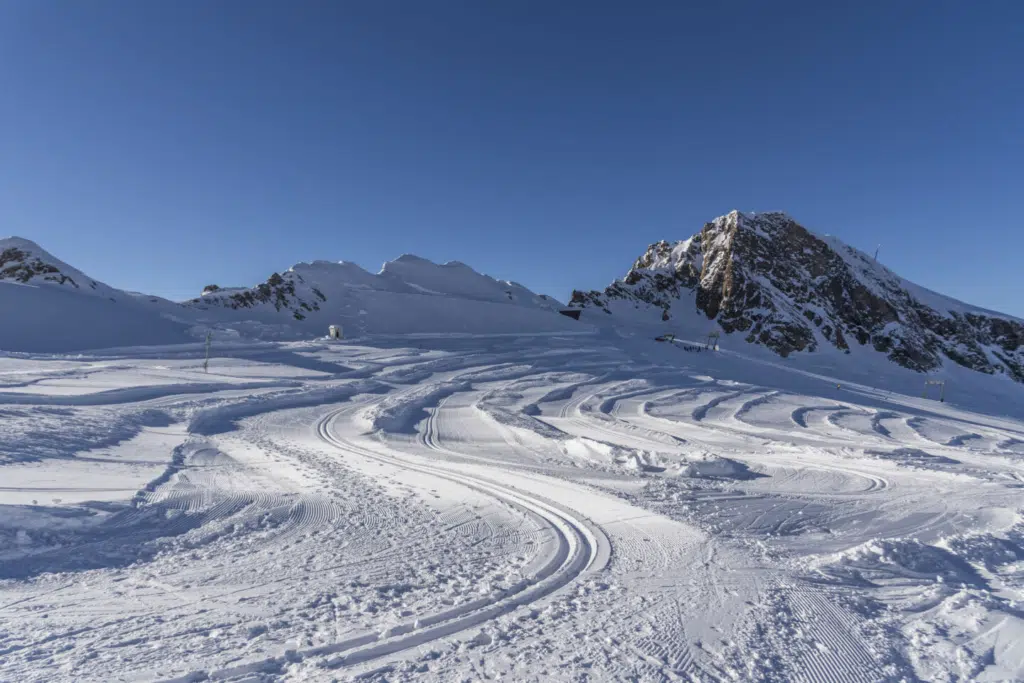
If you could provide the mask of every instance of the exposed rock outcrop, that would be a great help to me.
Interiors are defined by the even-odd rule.
[[[990,374],[1005,373],[1017,381],[1024,382],[1024,322],[962,304],[909,283],[869,257],[835,239],[813,234],[784,213],[745,214],[736,211],[707,223],[699,233],[679,243],[659,242],[651,245],[624,277],[601,292],[574,292],[569,306],[600,308],[612,314],[614,301],[623,301],[660,310],[661,319],[667,321],[685,305],[718,322],[724,332],[742,334],[747,342],[764,345],[784,357],[795,352],[814,352],[824,343],[847,352],[853,343],[875,349],[897,364],[919,371],[935,370],[947,359],[974,370]]]

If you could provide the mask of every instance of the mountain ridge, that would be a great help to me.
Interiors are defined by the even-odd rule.
[[[883,353],[896,364],[924,373],[940,368],[945,359],[986,374],[1002,374],[1024,383],[1024,321],[965,303],[913,284],[837,238],[813,234],[784,212],[746,213],[734,211],[707,223],[695,236],[675,242],[660,241],[649,246],[624,276],[602,291],[574,291],[569,303],[572,308],[597,308],[607,313],[656,312],[665,324],[680,316],[699,314],[728,334],[743,333],[745,341],[767,347],[784,358],[794,352],[814,352],[825,344],[848,354],[854,344]]]
[[[322,337],[331,325],[342,325],[347,336],[410,334],[509,334],[522,332],[567,333],[589,328],[556,313],[564,305],[549,296],[535,294],[523,286],[481,274],[462,262],[437,263],[409,254],[387,262],[376,275],[351,262],[312,261],[295,264],[253,287],[224,288],[208,284],[199,296],[181,303],[115,289],[80,272],[24,237],[0,240],[0,351],[60,352],[193,341],[211,333],[222,339],[296,340]]]
[[[55,257],[32,240],[15,236],[0,239],[0,281],[12,281],[28,285],[69,285],[88,294],[107,295],[115,290]]]
[[[614,314],[611,318],[584,316],[584,324],[653,323],[672,326],[685,319],[741,338],[784,357],[831,348],[841,353],[876,351],[898,365],[923,373],[939,369],[946,361],[990,375],[1003,375],[1024,384],[1024,320],[962,302],[909,282],[869,256],[834,237],[812,233],[783,212],[745,213],[734,211],[706,223],[698,233],[684,240],[654,242],[634,263],[625,276],[602,291],[574,291],[568,306]],[[100,319],[116,329],[119,316],[137,315],[131,326],[152,328],[152,334],[138,336],[150,343],[159,328],[173,337],[198,335],[197,329],[227,328],[237,335],[264,338],[300,338],[339,322],[357,334],[466,331],[569,330],[567,317],[552,315],[564,306],[555,299],[535,293],[517,283],[485,276],[458,260],[439,264],[413,254],[402,254],[373,273],[349,261],[300,262],[252,287],[205,286],[200,296],[181,303],[115,289],[61,261],[29,239],[13,237],[0,240],[0,284],[26,285],[32,294],[20,287],[2,289],[5,310],[24,309],[19,347],[31,348],[32,326],[45,335],[65,334],[53,315],[45,316],[45,291],[61,292],[59,309],[81,329]],[[84,294],[94,301],[87,307],[75,306],[68,294]],[[11,350],[10,344],[0,337],[0,348]],[[121,314],[108,308],[121,303]],[[28,302],[39,310],[27,313]]]
[[[273,273],[266,281],[249,288],[222,289],[214,285],[207,286],[200,297],[189,300],[183,304],[203,307],[220,306],[233,309],[256,309],[271,307],[277,312],[288,311],[296,320],[303,320],[308,314],[319,311],[330,299],[346,296],[357,296],[360,292],[371,291],[418,295],[449,296],[496,303],[530,306],[553,310],[563,306],[551,297],[534,293],[518,283],[496,279],[476,271],[462,262],[451,261],[440,264],[412,254],[404,254],[384,264],[376,275],[354,263],[345,261],[334,262],[321,260],[297,263],[286,271]]]

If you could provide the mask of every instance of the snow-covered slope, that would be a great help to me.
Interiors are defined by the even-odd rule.
[[[63,352],[90,349],[178,343],[203,337],[210,329],[221,338],[293,340],[325,335],[329,325],[341,323],[347,336],[370,334],[433,334],[444,333],[497,334],[580,331],[580,324],[556,313],[562,304],[516,283],[496,280],[456,261],[440,265],[409,254],[388,263],[375,275],[352,263],[319,261],[299,264],[252,288],[207,286],[199,298],[183,303],[112,288],[67,264],[27,239],[9,238],[0,243],[0,351]]]
[[[47,252],[34,242],[20,237],[0,238],[0,282],[19,284],[37,287],[63,288],[88,295],[117,298],[121,292],[93,279]]]
[[[55,257],[30,240],[13,237],[0,240],[0,351],[56,352],[116,346],[179,343],[193,339],[189,333],[188,309],[161,298],[128,293],[100,282]]]
[[[110,681],[294,681],[377,680],[438,683],[463,680],[874,683],[881,681],[965,683],[1024,680],[1023,405],[1004,399],[999,417],[972,409],[989,391],[972,395],[958,384],[953,405],[895,392],[877,382],[853,384],[736,353],[684,353],[670,345],[604,328],[592,336],[523,335],[495,338],[376,338],[349,345],[307,341],[234,348],[218,344],[207,375],[193,345],[64,358],[0,358],[0,646],[3,680],[55,683],[106,683]],[[962,370],[1009,394],[1019,386]],[[916,374],[885,361],[887,379]]]
[[[319,261],[298,264],[283,273],[274,273],[263,283],[248,289],[222,289],[214,285],[208,286],[201,297],[190,301],[186,305],[203,312],[220,312],[231,319],[256,321],[267,324],[322,333],[331,324],[342,324],[347,334],[468,332],[473,333],[500,333],[578,330],[580,325],[556,313],[562,304],[549,297],[536,294],[519,284],[495,279],[477,272],[463,263],[451,262],[440,265],[414,255],[405,255],[384,264],[379,274],[370,273],[354,263]]]
[[[570,306],[595,309],[644,321],[660,320],[672,327],[682,324],[707,330],[712,320],[723,333],[741,335],[747,342],[764,346],[784,357],[796,352],[833,348],[849,354],[852,349],[871,349],[899,365],[923,372],[939,369],[948,361],[988,374],[1002,374],[1024,383],[1024,321],[968,305],[906,281],[865,254],[832,237],[815,236],[784,213],[746,214],[734,211],[707,224],[697,235],[678,243],[659,242],[650,246],[624,277],[602,292],[574,292]]]
[[[1024,409],[1019,385],[950,363],[941,372],[954,379],[944,402],[922,398],[920,375],[851,340],[849,358],[824,335],[824,324],[853,325],[830,288],[845,287],[863,308],[899,305],[889,285],[912,291],[915,306],[956,306],[948,316],[992,316],[892,279],[819,237],[799,257],[743,247],[743,235],[714,235],[654,250],[612,294],[591,295],[615,315],[590,305],[577,322],[556,314],[549,301],[461,266],[403,257],[374,275],[350,264],[304,263],[254,289],[208,287],[202,300],[185,305],[88,285],[89,279],[40,251],[27,275],[0,283],[0,349],[19,333],[27,350],[110,335],[104,346],[168,342],[176,332],[306,336],[302,342],[215,344],[208,368],[199,343],[85,353],[65,357],[0,354],[0,642],[4,680],[88,683],[115,680],[380,680],[445,683],[455,680],[830,681],[1024,681]],[[643,324],[698,331],[735,324],[738,315],[771,332],[771,344],[724,343],[720,354],[652,340]],[[817,353],[772,354],[798,312],[815,305],[823,322],[808,321]],[[311,339],[348,315],[369,331],[442,332],[434,335],[367,335],[354,344]],[[464,325],[508,335],[452,335]],[[800,269],[818,268],[818,253],[828,269],[812,281]],[[547,329],[591,334],[530,334]],[[628,323],[587,326],[589,319]]]

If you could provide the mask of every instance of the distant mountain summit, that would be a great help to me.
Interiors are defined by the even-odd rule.
[[[409,254],[385,263],[379,273],[372,273],[353,263],[321,261],[300,263],[281,273],[274,273],[264,282],[250,288],[224,288],[208,284],[200,297],[186,302],[186,306],[206,311],[225,309],[268,322],[306,322],[324,327],[330,323],[341,323],[356,331],[396,331],[409,326],[410,331],[469,330],[484,331],[473,316],[504,317],[510,321],[526,309],[552,314],[562,306],[552,298],[534,293],[518,283],[499,280],[479,273],[461,262],[437,263]],[[552,318],[556,326],[565,327],[563,320]]]
[[[946,359],[981,373],[1005,375],[1024,383],[1024,321],[964,304],[906,281],[865,254],[836,239],[813,234],[784,213],[743,213],[735,211],[709,222],[692,238],[673,243],[662,241],[651,245],[624,277],[602,291],[574,291],[569,306],[601,309],[608,313],[659,319],[667,323],[694,314],[716,323],[724,333],[741,335],[749,343],[763,345],[781,356],[828,347],[848,353],[854,345],[885,354],[893,363],[922,372],[940,368]]]
[[[0,281],[36,286],[40,285],[69,287],[89,294],[110,296],[115,290],[90,278],[80,271],[57,259],[31,240],[18,237],[0,238]]]
[[[181,343],[194,340],[189,331],[188,309],[162,298],[131,293],[104,284],[57,258],[32,241],[17,237],[0,239],[0,351],[41,352],[61,352],[94,348]]]
[[[459,262],[439,264],[408,254],[386,263],[379,273],[371,273],[353,263],[320,261],[298,264],[253,287],[224,288],[214,284],[205,286],[200,297],[182,303],[117,289],[92,278],[49,253],[30,240],[14,237],[0,240],[0,352],[64,352],[77,350],[180,343],[202,339],[211,331],[219,339],[297,340],[324,337],[331,325],[342,325],[346,337],[367,335],[450,334],[474,335],[569,332],[587,328],[557,313],[562,304],[548,296],[535,294],[520,284],[488,277]]]

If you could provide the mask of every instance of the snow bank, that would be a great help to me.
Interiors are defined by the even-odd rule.
[[[356,423],[368,432],[380,431],[399,433],[415,433],[415,425],[427,416],[426,408],[438,404],[441,400],[458,392],[467,390],[470,385],[466,382],[453,381],[421,386],[409,391],[389,397],[360,413]]]
[[[65,459],[86,451],[113,446],[133,438],[147,427],[167,427],[173,420],[165,411],[149,408],[122,410],[103,409],[96,411],[81,411],[67,407],[0,407],[0,465],[16,462],[27,462],[58,458]]]
[[[561,445],[563,452],[572,457],[608,466],[630,470],[661,474],[668,477],[720,479],[749,478],[751,474],[748,467],[742,463],[705,452],[681,454],[629,448],[581,437],[564,439]]]
[[[118,300],[82,294],[76,290],[51,286],[17,285],[0,281],[0,351],[47,353],[126,346],[188,343],[196,340],[189,332],[190,324],[168,319],[161,309],[143,300],[127,296]]]
[[[876,584],[889,584],[910,581],[946,583],[955,586],[985,587],[986,583],[973,566],[961,557],[944,548],[923,543],[914,539],[873,539],[836,554],[824,557],[819,568],[831,575],[859,585],[866,580]]]

